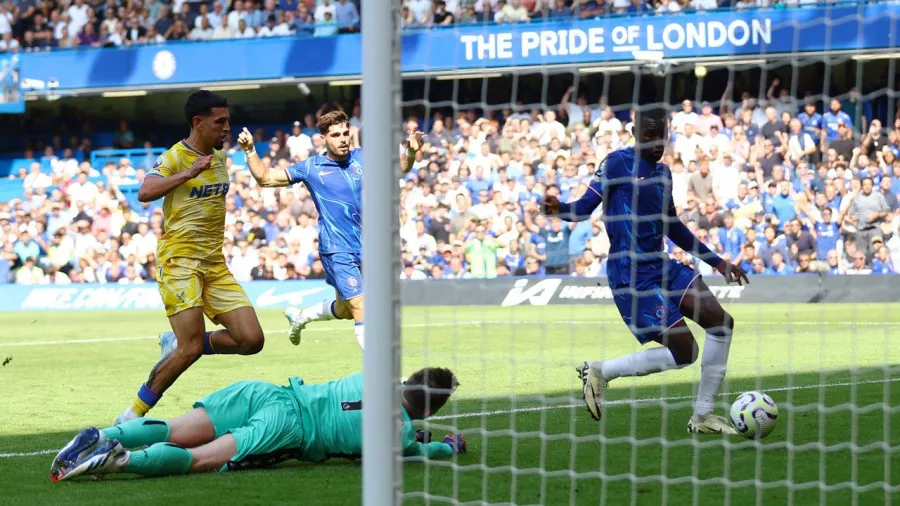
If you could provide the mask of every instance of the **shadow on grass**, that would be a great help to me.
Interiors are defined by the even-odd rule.
[[[541,398],[519,397],[512,399],[460,400],[444,408],[443,417],[427,424],[437,437],[457,429],[467,436],[470,451],[452,460],[405,465],[407,504],[421,504],[427,497],[461,502],[476,501],[537,504],[628,504],[635,497],[640,504],[684,504],[695,499],[713,504],[747,504],[759,501],[802,504],[819,503],[820,485],[828,489],[824,504],[880,504],[900,498],[900,430],[900,415],[884,409],[900,405],[900,388],[881,370],[859,371],[838,370],[826,373],[768,376],[758,380],[734,380],[727,387],[731,394],[720,397],[724,407],[743,390],[760,388],[773,396],[780,408],[779,425],[770,437],[760,442],[717,436],[697,437],[687,434],[684,427],[690,415],[693,384],[683,383],[651,386],[611,389],[604,422],[597,424],[585,412],[579,396],[569,392],[551,392]],[[360,504],[360,463],[336,460],[320,465],[289,462],[273,469],[158,479],[123,477],[51,485],[47,475],[52,455],[0,457],[0,485],[4,504],[122,504],[159,504],[163,501],[204,504]],[[0,436],[0,453],[31,452],[63,446],[80,427],[70,427],[64,431],[12,437]]]

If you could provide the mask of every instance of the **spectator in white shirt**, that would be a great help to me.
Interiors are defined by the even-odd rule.
[[[68,8],[67,12],[71,21],[71,23],[69,27],[70,33],[78,33],[84,25],[88,23],[89,17],[89,6],[82,0],[74,0],[74,3]]]
[[[615,135],[619,133],[623,129],[621,121],[615,117],[612,108],[606,105],[602,110],[600,117],[592,123],[592,127],[597,129],[597,134],[602,135],[606,134]]]
[[[520,0],[508,0],[495,15],[495,21],[498,23],[511,23],[528,22],[530,19],[527,10],[520,4]]]
[[[718,4],[716,0],[691,0],[690,4],[692,8],[699,10],[713,10],[718,8]]]
[[[246,10],[244,2],[240,0],[235,0],[232,11],[228,14],[227,21],[227,26],[233,30],[235,30],[239,37],[245,37],[244,32],[247,26],[246,20],[249,16],[249,12]],[[244,27],[241,27],[239,21],[245,21]]]
[[[331,13],[331,19],[334,19],[335,13],[335,7],[331,0],[323,0],[315,9],[314,14],[315,21],[317,24],[323,22],[325,18],[326,13]]]
[[[413,263],[409,262],[404,264],[404,268],[400,275],[400,280],[423,280],[427,279],[427,275],[423,272],[415,268]]]
[[[212,40],[219,40],[233,38],[235,37],[235,31],[230,28],[227,24],[222,24],[213,30]]]
[[[676,130],[679,133],[684,133],[684,124],[689,124],[694,125],[698,117],[697,113],[693,109],[692,100],[686,99],[682,103],[682,111],[677,112],[672,119],[672,128]]]
[[[405,4],[409,9],[415,24],[420,25],[426,25],[430,19],[431,7],[431,0],[408,0]]]
[[[6,4],[0,4],[0,35],[4,35],[8,33],[11,33],[13,24],[15,22],[13,14],[7,9]]]
[[[271,37],[275,36],[276,20],[275,15],[269,15],[264,26],[261,27],[257,33],[257,36],[261,38],[266,37]]]
[[[692,123],[685,123],[683,126],[683,133],[676,134],[676,139],[674,149],[684,163],[688,163],[696,159],[696,149],[700,144],[703,139],[694,132]]]
[[[24,178],[23,185],[25,190],[32,190],[35,188],[46,188],[52,184],[52,179],[48,175],[41,172],[41,164],[38,162],[32,162],[30,169],[30,173]]]
[[[2,39],[0,39],[0,51],[9,51],[11,52],[19,49],[20,47],[18,40],[14,39],[11,32],[7,32],[2,34]]]
[[[288,138],[286,142],[291,160],[303,160],[307,158],[313,148],[312,141],[310,137],[302,132],[302,123],[296,120],[293,124],[293,134]]]
[[[240,19],[238,23],[238,29],[233,33],[234,38],[256,38],[256,32],[251,28],[247,24],[246,20]]]

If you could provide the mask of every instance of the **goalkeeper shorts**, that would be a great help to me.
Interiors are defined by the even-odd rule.
[[[269,454],[282,450],[301,447],[303,442],[303,430],[298,403],[289,386],[284,387],[261,381],[241,381],[217,391],[195,403],[194,408],[204,408],[209,416],[217,438],[229,432],[236,440],[237,452],[231,461],[238,462],[251,456]]]

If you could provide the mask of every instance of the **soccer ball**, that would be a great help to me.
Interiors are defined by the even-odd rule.
[[[752,391],[741,394],[732,405],[730,415],[733,426],[740,434],[750,439],[760,439],[765,437],[773,431],[777,423],[778,409],[771,397],[761,392]]]

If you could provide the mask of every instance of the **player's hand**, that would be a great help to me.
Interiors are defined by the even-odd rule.
[[[560,211],[560,202],[557,196],[549,195],[542,198],[540,206],[542,213],[546,215],[551,216],[558,215]]]
[[[740,287],[745,283],[749,284],[749,280],[747,276],[741,268],[737,264],[733,264],[723,260],[716,266],[716,270],[725,278],[726,283],[730,284],[736,280]]]
[[[426,444],[431,442],[431,432],[424,430],[416,430],[416,439],[418,443]]]
[[[197,177],[203,172],[209,169],[211,166],[212,155],[205,155],[199,157],[195,160],[191,166],[187,171],[191,178],[192,179]]]
[[[420,131],[413,131],[408,137],[407,142],[407,146],[408,152],[414,153],[419,151],[423,144],[424,133]]]
[[[467,449],[467,445],[465,437],[461,435],[455,436],[451,434],[447,434],[443,439],[443,443],[448,444],[453,450],[454,454],[466,453]]]
[[[241,149],[246,152],[255,151],[255,146],[253,141],[253,137],[249,130],[245,127],[238,136],[237,141],[238,144]]]

